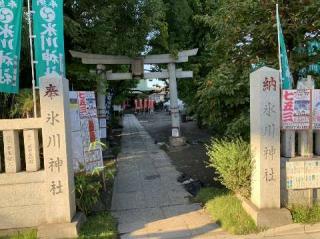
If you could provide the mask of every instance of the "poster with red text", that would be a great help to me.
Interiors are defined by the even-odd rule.
[[[283,90],[282,95],[282,129],[291,130],[305,130],[311,128],[312,112],[312,91],[304,89],[305,90]]]
[[[79,172],[80,170],[84,170],[87,172],[91,172],[94,168],[103,166],[102,149],[100,142],[99,123],[97,113],[96,101],[94,92],[88,92],[82,91],[80,92],[70,92],[70,113],[72,129],[72,141],[73,143],[72,154],[74,170],[75,172]]]

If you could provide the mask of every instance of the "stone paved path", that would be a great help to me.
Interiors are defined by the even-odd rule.
[[[123,124],[124,128],[122,138],[122,149],[118,161],[118,172],[115,180],[112,204],[112,213],[117,218],[119,223],[118,228],[121,239],[131,239],[135,238],[148,239],[172,239],[176,238],[191,239],[246,239],[269,238],[262,235],[234,236],[222,231],[210,218],[198,204],[193,204],[189,202],[189,195],[184,189],[176,180],[179,175],[172,165],[168,156],[158,146],[154,144],[154,141],[133,115],[125,115]],[[312,234],[270,237],[280,239],[313,239],[320,238],[320,233]]]
[[[126,115],[124,118],[124,128],[122,138],[122,149],[118,161],[118,172],[116,177],[112,205],[113,215],[118,219],[119,223],[118,229],[122,238],[157,238],[161,239],[168,238],[211,238],[210,233],[222,233],[216,224],[211,221],[209,217],[198,204],[191,204],[189,201],[189,195],[177,181],[178,173],[172,165],[166,153],[159,148],[133,115]]]

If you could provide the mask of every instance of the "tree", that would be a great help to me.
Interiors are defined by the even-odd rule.
[[[162,27],[163,17],[163,6],[162,1],[152,0],[99,0],[95,1],[85,0],[67,0],[65,3],[65,27],[66,51],[72,49],[91,53],[121,55],[137,56],[146,50],[148,43],[153,37],[151,33],[159,32]],[[91,79],[94,77],[88,73],[91,66],[84,66],[77,60],[72,59],[68,54],[67,62],[68,66],[67,71],[68,77],[76,89],[90,89],[94,88],[96,79]],[[124,98],[124,94],[128,93],[128,90],[136,85],[134,81],[123,81],[121,82],[113,82],[109,83],[109,87],[114,89],[114,91],[119,98]],[[128,71],[128,66],[112,66],[106,70],[112,70],[117,72]],[[93,81],[81,81],[90,79]]]
[[[194,15],[187,21],[183,22],[188,25],[188,35],[185,35],[190,41],[184,39],[176,41],[174,45],[178,50],[182,47],[187,48],[199,47],[199,53],[197,58],[191,61],[189,66],[195,71],[194,81],[179,81],[179,95],[186,100],[197,117],[201,122],[213,130],[216,134],[229,135],[241,135],[248,138],[249,132],[249,74],[253,66],[264,64],[278,69],[277,34],[275,8],[276,1],[254,0],[233,1],[229,0],[187,0],[188,4]],[[302,1],[279,1],[281,18],[287,45],[290,64],[296,82],[297,81],[300,69],[310,64],[319,62],[319,54],[309,55],[299,49],[304,48],[312,40],[319,40],[319,31],[320,27],[319,14],[320,1],[314,0]],[[178,14],[172,15],[167,9],[167,21],[169,21],[168,16],[176,18],[175,22],[181,22],[184,18]],[[181,32],[172,28],[174,32],[169,31],[169,38]],[[168,1],[173,8],[175,3]],[[182,26],[176,25],[176,29]],[[170,22],[174,22],[171,18]]]

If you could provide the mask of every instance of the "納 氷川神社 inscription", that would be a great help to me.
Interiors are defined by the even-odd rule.
[[[252,188],[251,200],[259,209],[268,208],[280,208],[280,93],[279,72],[270,68],[263,67],[251,74],[250,81],[250,112],[251,124],[251,148],[254,164],[253,163]]]

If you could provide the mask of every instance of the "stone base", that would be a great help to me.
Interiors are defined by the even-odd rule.
[[[186,144],[186,138],[184,137],[171,137],[169,138],[170,146],[173,147],[178,147],[185,146]]]
[[[278,209],[262,209],[260,210],[250,201],[241,197],[238,197],[242,200],[242,205],[245,210],[252,218],[258,227],[265,228],[274,228],[287,225],[292,224],[292,217],[290,211],[284,208]]]
[[[77,213],[74,217],[71,223],[55,224],[48,224],[42,225],[38,227],[38,238],[48,239],[71,238],[76,238],[79,236],[79,232],[80,228],[85,221],[86,221],[86,216],[82,213]]]

